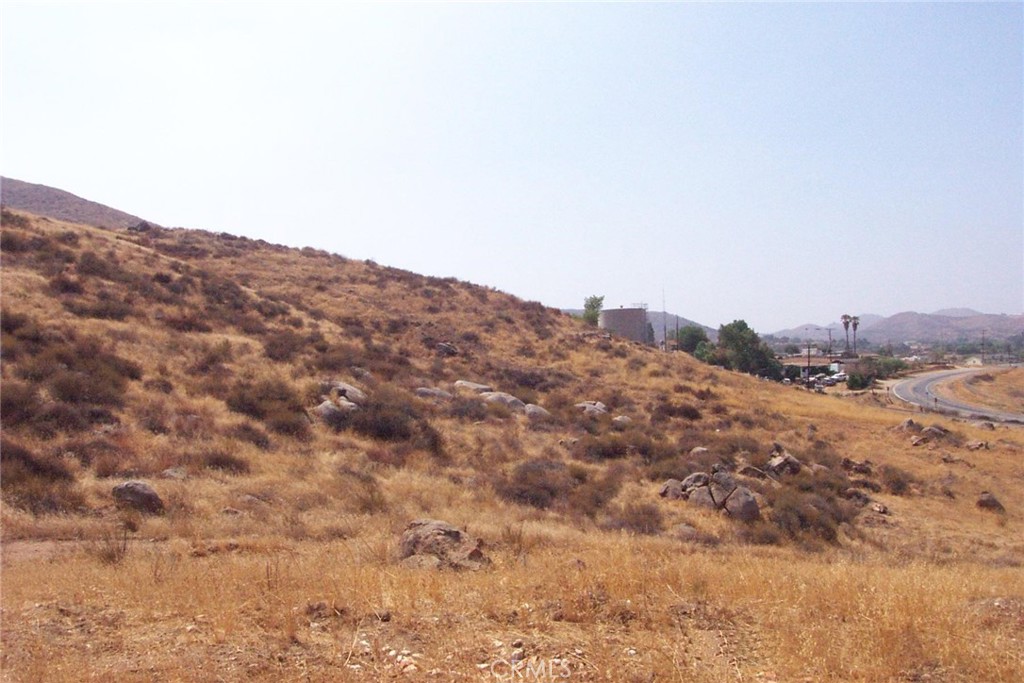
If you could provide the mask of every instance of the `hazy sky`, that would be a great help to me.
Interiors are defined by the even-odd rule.
[[[427,274],[453,276],[557,307],[580,307],[588,294],[604,295],[607,307],[646,302],[652,310],[666,309],[713,326],[741,318],[762,332],[854,314],[967,306],[986,312],[1021,313],[1024,306],[1024,141],[1022,137],[1024,4],[956,4],[788,4],[498,4],[50,4],[5,2],[0,12],[0,173],[23,180],[51,185],[166,225],[225,231],[295,246],[309,246]]]

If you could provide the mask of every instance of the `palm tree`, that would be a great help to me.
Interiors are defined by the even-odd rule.
[[[850,320],[851,326],[852,324],[854,334],[853,339],[853,352],[856,356],[856,336],[860,321],[858,316],[852,316]]]
[[[846,337],[845,349],[848,354],[850,350],[849,329],[852,319],[851,315],[846,314],[841,315],[841,321],[845,331]]]

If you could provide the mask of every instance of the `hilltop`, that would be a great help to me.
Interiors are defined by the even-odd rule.
[[[913,342],[935,342],[980,341],[984,332],[988,340],[1006,340],[1019,335],[1024,328],[1024,315],[992,314],[980,313],[971,309],[957,308],[944,310],[929,314],[908,311],[886,317],[872,314],[861,314],[857,335],[859,339],[877,344]],[[819,325],[810,323],[773,333],[776,338],[810,339],[819,341],[828,340],[828,329],[832,330],[832,340],[845,338],[842,323],[837,321],[826,325]]]
[[[77,680],[84,670],[112,680],[209,676],[242,679],[461,679],[524,659],[582,680],[763,678],[769,680],[1007,679],[1019,670],[1020,615],[1024,613],[1020,431],[972,423],[904,412],[885,395],[818,396],[609,337],[554,309],[462,281],[429,277],[310,248],[294,249],[233,235],[182,229],[111,230],[6,208],[2,217],[2,393],[3,671],[14,679]],[[472,571],[435,571],[397,561],[398,539],[411,520],[447,520],[481,541]],[[112,489],[128,479],[149,483],[162,500],[153,515],[118,505]],[[982,490],[994,494],[1006,509],[997,513],[976,505]]]
[[[103,226],[111,228],[129,228],[144,222],[141,218],[93,201],[79,197],[66,191],[44,185],[30,183],[7,177],[0,177],[0,203],[6,207],[48,217],[96,226]]]

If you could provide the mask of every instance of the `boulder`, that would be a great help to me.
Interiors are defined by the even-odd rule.
[[[164,510],[164,504],[161,498],[149,484],[141,481],[128,481],[113,487],[112,493],[116,505],[120,508],[128,508],[150,514],[162,514]]]
[[[737,484],[733,476],[728,471],[716,471],[711,477],[711,482],[727,491],[731,491],[737,487]]]
[[[626,427],[634,421],[628,416],[624,415],[619,415],[612,419],[612,424],[617,427],[622,428]]]
[[[775,476],[779,476],[787,474],[793,475],[798,474],[802,466],[799,460],[784,450],[776,455],[769,460],[764,469],[768,473]]]
[[[463,390],[475,393],[493,392],[494,388],[488,385],[465,380],[459,380],[454,383],[455,390]]]
[[[358,409],[358,405],[340,398],[337,402],[327,399],[312,410],[317,416],[326,421],[333,419],[339,418],[346,414]]]
[[[428,398],[444,400],[451,400],[454,396],[449,392],[438,388],[426,387],[420,387],[415,389],[414,393],[421,398]]]
[[[689,451],[689,457],[695,457],[703,455],[710,453],[709,449],[705,447],[698,446],[693,448]]]
[[[989,421],[982,421],[978,422],[972,423],[975,427],[986,430],[991,431],[995,431],[995,424]]]
[[[164,479],[180,480],[184,480],[188,478],[188,471],[183,467],[172,467],[164,470],[160,473],[160,477]]]
[[[686,493],[698,487],[707,486],[710,481],[710,476],[704,472],[695,472],[684,479],[681,483],[684,493]]]
[[[764,471],[751,465],[748,464],[741,467],[737,472],[738,475],[759,479],[765,479],[769,476]]]
[[[965,444],[965,447],[969,450],[973,451],[985,449],[988,449],[989,447],[988,443],[980,440],[976,440],[974,441],[970,441]]]
[[[897,430],[903,431],[916,432],[920,432],[922,428],[920,424],[916,423],[912,418],[907,418],[896,427]]]
[[[724,504],[724,510],[732,517],[741,521],[750,522],[760,518],[760,508],[754,496],[750,490],[741,486],[734,489],[726,498]]]
[[[424,566],[435,568],[468,569],[475,570],[491,563],[482,551],[482,542],[448,523],[440,520],[420,519],[411,522],[406,528],[401,537],[399,547],[399,558],[405,565]]]
[[[916,447],[926,445],[929,441],[928,437],[924,436],[915,436],[911,438],[911,446]]]
[[[921,434],[926,437],[937,439],[941,439],[947,436],[949,432],[944,428],[938,425],[932,425],[921,430]]]
[[[551,419],[552,417],[551,413],[541,406],[534,404],[527,404],[524,409],[526,415],[530,420],[537,421],[542,421]]]
[[[438,342],[435,347],[439,355],[443,357],[453,357],[459,355],[459,350],[455,345],[448,342]]]
[[[525,412],[526,405],[523,401],[512,395],[504,392],[481,392],[481,397],[486,401],[492,403],[497,403],[505,406],[516,412]]]
[[[320,387],[325,394],[336,396],[341,399],[360,405],[366,402],[367,396],[363,391],[356,387],[345,382],[335,380],[331,380],[323,383]]]
[[[595,416],[599,415],[603,415],[607,413],[607,407],[602,402],[596,401],[584,401],[574,405],[574,407],[581,410],[586,415],[591,415]]]
[[[1005,512],[1005,508],[1001,502],[991,493],[987,491],[983,491],[980,495],[976,503],[977,507],[996,512]]]
[[[714,498],[708,486],[701,486],[690,491],[687,500],[691,503],[703,507],[714,509],[718,509],[719,505]]]
[[[663,483],[659,490],[659,496],[671,500],[676,500],[685,498],[682,484],[683,483],[676,479],[670,479]]]

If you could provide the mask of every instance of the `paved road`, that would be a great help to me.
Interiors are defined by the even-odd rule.
[[[1024,413],[1016,413],[997,410],[989,407],[969,404],[938,395],[935,390],[935,385],[973,374],[987,371],[976,369],[966,370],[965,369],[937,371],[914,377],[899,382],[892,387],[896,397],[906,402],[918,405],[930,410],[936,410],[956,413],[970,417],[983,417],[998,421],[1012,421],[1024,423]]]

